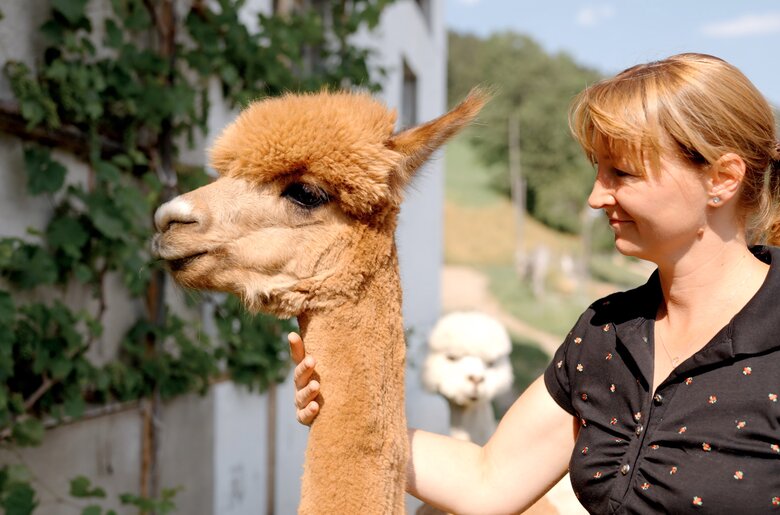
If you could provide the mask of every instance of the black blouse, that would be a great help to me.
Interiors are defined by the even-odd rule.
[[[581,427],[570,463],[570,476],[575,493],[588,512],[600,514],[643,514],[699,512],[733,514],[780,513],[780,310],[780,248],[757,247],[752,251],[771,266],[765,282],[748,304],[698,352],[679,365],[651,396],[654,351],[653,328],[661,294],[657,271],[643,287],[611,295],[595,303],[584,313],[557,352],[545,375],[546,388],[561,407],[581,420]]]

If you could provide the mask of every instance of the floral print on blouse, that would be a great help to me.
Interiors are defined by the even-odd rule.
[[[657,271],[644,286],[630,291],[617,293],[594,303],[581,317],[545,372],[545,382],[550,395],[568,412],[580,420],[580,431],[570,463],[571,482],[580,501],[590,513],[605,514],[711,513],[780,514],[780,314],[780,266],[771,266],[766,281],[749,303],[698,352],[680,364],[652,394],[654,339],[654,319],[661,296]],[[780,248],[756,247],[751,250],[766,263],[780,263]]]

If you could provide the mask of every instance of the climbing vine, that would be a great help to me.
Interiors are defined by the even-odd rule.
[[[43,229],[29,228],[26,238],[0,237],[0,445],[6,449],[40,444],[48,426],[81,417],[96,406],[206,391],[215,378],[227,374],[238,383],[261,390],[285,377],[287,356],[282,336],[290,327],[286,322],[245,313],[233,297],[216,304],[218,341],[210,341],[200,326],[166,311],[164,303],[165,274],[147,253],[153,210],[164,200],[210,180],[204,168],[182,165],[176,157],[206,131],[210,104],[210,85],[218,84],[225,102],[236,109],[255,99],[284,92],[356,85],[378,90],[368,66],[369,51],[349,44],[350,37],[362,27],[374,28],[388,0],[311,1],[310,6],[275,15],[259,14],[255,30],[242,23],[243,0],[192,1],[185,12],[177,12],[173,0],[104,0],[106,9],[97,14],[87,9],[88,0],[51,0],[50,16],[40,28],[46,46],[34,67],[11,60],[3,68],[16,100],[12,106],[2,104],[0,129],[24,140],[23,165],[29,195],[49,198],[54,214]],[[123,337],[117,358],[96,366],[88,356],[102,336],[111,276],[119,279],[142,313]],[[38,502],[29,472],[18,466],[0,467],[0,506],[10,515],[32,514]],[[143,492],[124,495],[120,502],[158,513],[171,512],[175,491]],[[71,481],[71,497],[101,499],[106,493],[82,476]],[[74,178],[61,159],[68,152],[86,164],[86,178]],[[105,513],[97,503],[81,511],[89,515]],[[87,292],[87,301],[73,303],[75,292]]]

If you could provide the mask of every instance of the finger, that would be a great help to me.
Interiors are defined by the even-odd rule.
[[[305,387],[296,392],[295,397],[295,401],[297,409],[302,409],[315,399],[319,393],[319,383],[316,381],[312,381]]]
[[[307,385],[313,373],[316,362],[312,356],[306,356],[300,364],[294,369],[294,382],[297,390],[301,389]]]
[[[288,333],[288,341],[290,345],[291,356],[294,362],[294,363],[298,364],[304,359],[305,355],[305,349],[303,341],[299,335],[294,332]]]
[[[316,417],[319,410],[319,406],[316,402],[312,401],[303,409],[297,411],[297,418],[300,423],[306,425],[310,425]]]

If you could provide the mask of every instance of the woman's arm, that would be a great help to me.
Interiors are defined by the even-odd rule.
[[[410,493],[432,505],[457,513],[517,513],[530,506],[565,474],[579,428],[576,419],[560,407],[548,394],[542,377],[539,377],[513,405],[501,421],[495,433],[484,447],[445,436],[414,429],[408,430],[410,454],[407,476],[407,488]],[[295,398],[298,421],[309,426],[316,416],[319,408],[315,400],[320,387],[316,381],[309,381],[316,362],[312,356],[306,356],[303,343],[297,334],[292,333],[289,338],[293,360],[297,364],[294,375],[297,392]]]
[[[484,447],[444,436],[417,430],[409,430],[410,452],[407,488],[411,494],[439,508],[458,513],[518,513],[529,507],[562,477],[566,472],[579,427],[573,417],[557,405],[547,392],[543,379],[539,377],[513,405],[501,421],[495,433]]]

